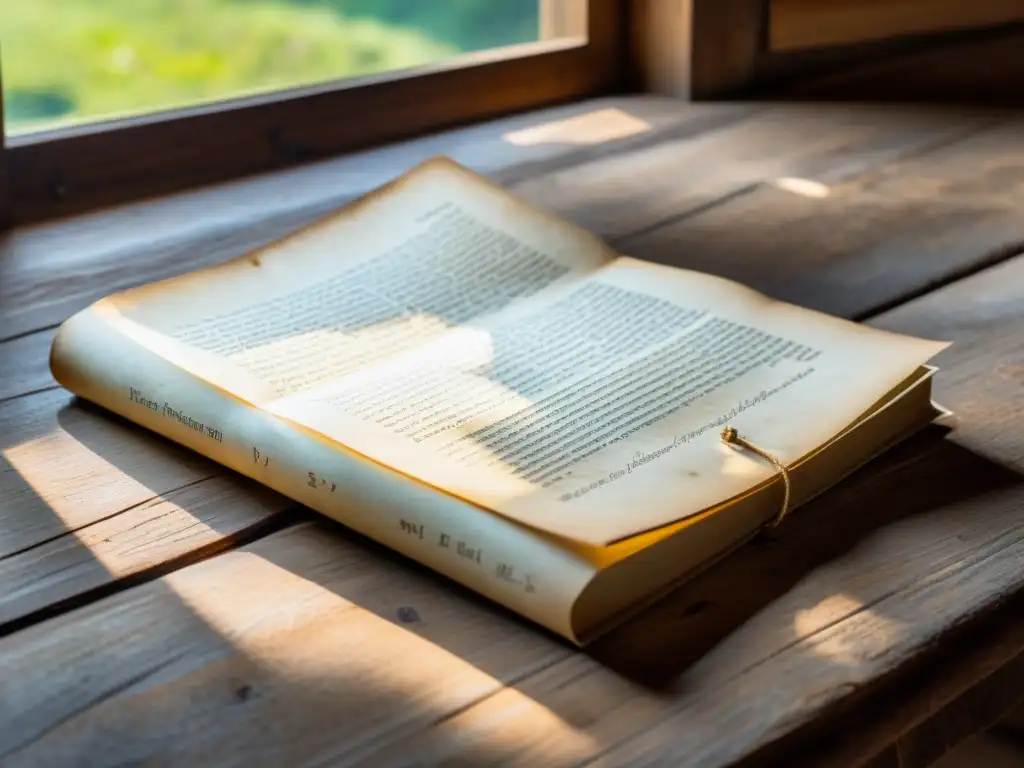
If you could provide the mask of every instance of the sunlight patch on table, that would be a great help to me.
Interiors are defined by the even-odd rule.
[[[595,145],[625,138],[653,130],[651,123],[617,108],[606,108],[565,119],[551,122],[507,133],[502,137],[506,142],[521,147],[552,144]]]
[[[365,562],[347,560],[339,547],[337,563],[324,563],[305,574],[296,572],[286,554],[281,565],[253,552],[236,551],[174,573],[163,580],[191,611],[269,678],[280,696],[285,688],[294,688],[309,697],[314,691],[348,698],[348,705],[335,700],[335,708],[350,707],[354,719],[375,702],[390,701],[393,708],[400,701],[409,718],[424,716],[433,719],[503,690],[505,684],[472,660],[465,659],[411,628],[405,628],[358,604],[364,600],[381,603],[383,584],[375,586],[372,571]],[[524,695],[516,693],[520,705],[536,711],[569,734],[573,728]],[[412,595],[400,596],[401,580],[383,592],[393,592],[398,604]],[[448,636],[442,627],[429,628],[429,619],[424,631]],[[425,616],[431,615],[421,602],[416,603]]]
[[[847,595],[839,594],[827,597],[812,608],[797,611],[794,618],[794,628],[798,638],[806,638],[814,654],[847,666],[855,666],[890,650],[904,638],[907,630],[903,623],[880,614],[857,599]],[[856,614],[857,621],[847,621]]]
[[[490,755],[520,755],[525,761],[536,760],[535,764],[562,765],[575,764],[586,760],[602,750],[598,737],[574,725],[540,702],[514,688],[508,687],[447,722],[442,726],[453,734],[444,733],[445,740],[461,745],[469,755],[485,764]]]
[[[6,496],[11,482],[22,482],[70,529],[82,524],[86,506],[92,510],[108,508],[112,514],[125,506],[125,499],[145,499],[156,495],[149,487],[114,465],[62,430],[55,427],[51,433],[3,449],[2,456],[18,476],[0,481],[0,487]],[[93,513],[85,522],[90,522],[96,517]]]
[[[810,179],[794,177],[783,177],[773,180],[772,185],[781,190],[787,191],[800,196],[818,199],[822,199],[830,196],[831,190],[828,186],[820,182]]]

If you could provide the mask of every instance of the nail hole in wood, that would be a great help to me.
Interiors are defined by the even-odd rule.
[[[699,615],[712,606],[712,602],[708,600],[699,600],[689,606],[681,612],[680,617],[683,618],[688,618]]]

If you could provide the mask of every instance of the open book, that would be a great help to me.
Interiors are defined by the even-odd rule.
[[[439,157],[296,234],[230,262],[106,297],[66,321],[50,352],[52,373],[67,389],[317,510],[581,645],[749,538],[779,515],[787,485],[795,508],[942,412],[931,401],[931,359],[945,344],[883,332],[776,301],[727,280],[620,256],[588,232],[525,203],[454,162]],[[787,475],[759,453],[722,442],[727,425],[788,468]]]

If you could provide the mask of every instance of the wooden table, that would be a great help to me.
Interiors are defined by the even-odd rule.
[[[920,766],[1024,699],[1024,255],[1024,118],[997,111],[739,104],[693,106],[651,97],[627,97],[562,107],[229,186],[10,233],[0,243],[0,662],[0,763],[6,766],[164,764],[203,765],[451,764],[610,765],[855,764]],[[733,277],[778,297],[877,326],[956,342],[938,359],[937,398],[960,417],[953,432],[930,428],[797,513],[775,543],[750,545],[584,652],[322,518],[72,397],[49,378],[46,356],[56,323],[107,292],[228,258],[295,228],[435,152],[446,152],[531,199],[591,228],[631,255]],[[565,119],[576,121],[540,132],[525,129]]]

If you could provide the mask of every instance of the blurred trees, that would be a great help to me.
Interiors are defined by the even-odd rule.
[[[453,45],[463,51],[470,51],[537,40],[539,28],[539,0],[299,0],[312,5],[328,3],[341,14],[352,17],[370,17],[392,25],[410,27],[421,30],[436,40]]]
[[[538,0],[0,0],[0,49],[3,59],[4,95],[9,127],[42,121],[103,117],[176,107],[240,95],[252,91],[300,85],[418,65],[464,52],[537,39]]]

